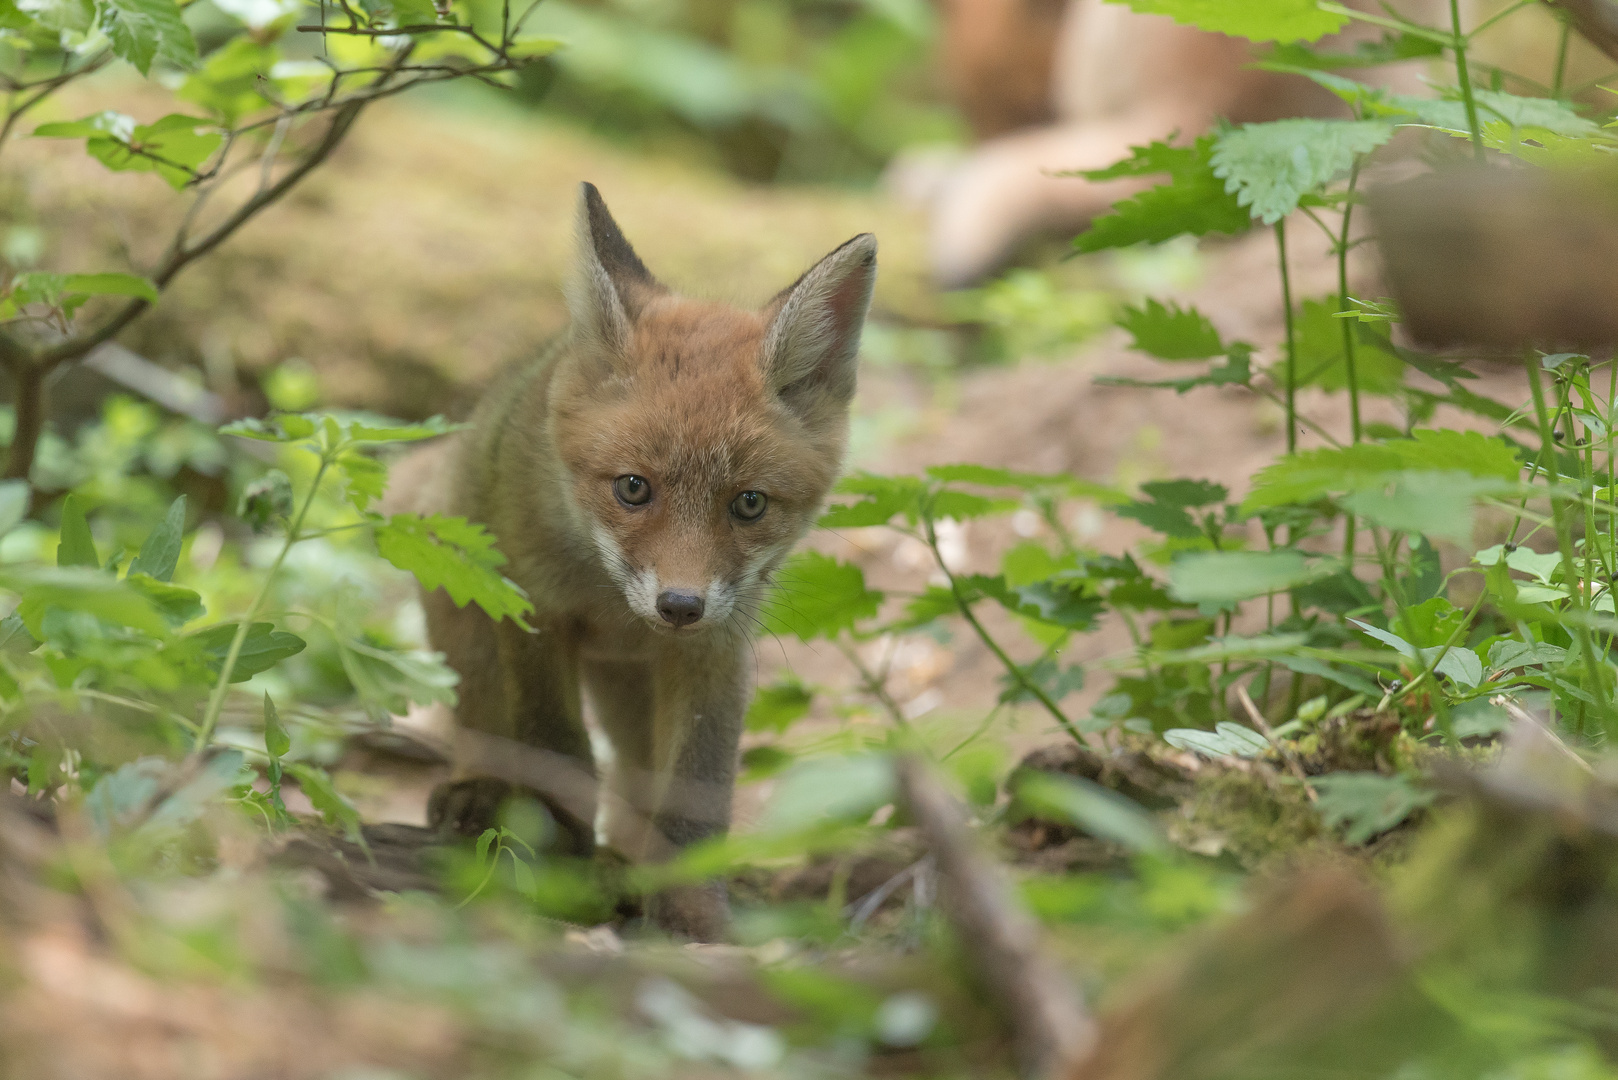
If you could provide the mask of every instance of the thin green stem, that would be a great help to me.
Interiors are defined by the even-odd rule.
[[[1563,95],[1566,67],[1570,39],[1571,23],[1565,13],[1557,12],[1561,23],[1558,50],[1554,68],[1550,94],[1552,98],[1560,99]]]
[[[1350,310],[1348,283],[1348,256],[1350,248],[1349,240],[1355,191],[1360,170],[1360,161],[1357,156],[1351,168],[1342,215],[1341,229],[1336,245],[1339,294],[1338,311]],[[1345,374],[1350,404],[1351,440],[1355,445],[1362,441],[1362,428],[1359,387],[1357,376],[1355,345],[1356,330],[1355,319],[1341,319]],[[1351,574],[1356,540],[1356,518],[1349,512],[1345,521],[1343,557]]]
[[[291,549],[298,541],[304,520],[318,493],[321,482],[333,456],[329,451],[323,453],[310,490],[289,526],[286,540],[269,569],[263,582],[248,611],[239,623],[222,667],[218,681],[210,695],[191,755],[194,759],[206,752],[215,731],[234,672],[252,625],[267,600],[278,573]]]
[[[1461,31],[1460,0],[1449,0],[1453,41],[1451,47],[1453,51],[1458,84],[1465,109],[1476,161],[1483,162],[1485,149],[1467,62],[1468,43]]]
[[[1591,684],[1587,689],[1596,701],[1598,714],[1606,724],[1610,719],[1605,680],[1588,627],[1588,596],[1575,569],[1571,532],[1564,505],[1556,498],[1556,489],[1559,485],[1559,468],[1556,464],[1551,416],[1546,407],[1539,358],[1530,352],[1526,358],[1531,392],[1543,447],[1547,448],[1551,464],[1546,473],[1546,482],[1551,496],[1549,501],[1559,548],[1564,585],[1568,591],[1571,603],[1585,617],[1575,621],[1575,632]]]
[[[925,538],[940,571],[945,576],[957,607],[964,619],[982,642],[996,657],[1020,688],[1034,697],[1065,731],[1079,743],[1087,745],[1087,741],[1048,693],[1027,677],[1022,667],[1013,661],[977,618],[955,575],[946,564],[938,545],[933,519],[929,514],[924,518]]]
[[[1297,430],[1295,397],[1296,393],[1296,369],[1294,317],[1286,242],[1285,222],[1284,218],[1277,221],[1274,226],[1279,256],[1279,273],[1282,291],[1285,334],[1285,389],[1286,445],[1288,454],[1295,454]]]

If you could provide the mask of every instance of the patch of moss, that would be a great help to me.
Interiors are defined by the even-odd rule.
[[[1197,774],[1194,793],[1181,806],[1181,819],[1171,827],[1176,841],[1193,850],[1214,854],[1228,854],[1247,869],[1257,869],[1331,842],[1301,787],[1278,782],[1255,772],[1233,769],[1207,768]]]

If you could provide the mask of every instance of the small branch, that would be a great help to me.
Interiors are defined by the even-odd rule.
[[[9,480],[27,480],[30,476],[39,437],[43,428],[45,416],[44,389],[45,371],[36,365],[20,365],[12,367],[11,374],[13,382],[15,423],[12,443],[2,477]]]
[[[1296,754],[1277,737],[1260,710],[1256,706],[1244,685],[1237,685],[1235,688],[1238,699],[1248,717],[1257,729],[1278,752],[1290,773],[1301,783],[1310,802],[1317,802],[1318,794],[1310,782]]]
[[[1097,1027],[1074,986],[1051,961],[1035,921],[1020,907],[997,866],[976,849],[960,807],[919,759],[906,756],[896,762],[902,801],[920,830],[937,865],[944,910],[979,978],[1009,1027],[1019,1069],[1026,1078],[1058,1076],[1085,1057],[1096,1043]]]

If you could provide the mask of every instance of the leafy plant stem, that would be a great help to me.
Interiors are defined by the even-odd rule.
[[[221,669],[219,678],[210,696],[191,755],[193,759],[206,752],[214,733],[230,686],[233,673],[253,623],[267,600],[278,573],[291,549],[299,541],[302,524],[319,491],[321,482],[334,457],[334,450],[328,447],[323,453],[309,491],[288,527],[286,539],[267,573],[247,612],[240,621]]]
[[[1553,429],[1551,416],[1546,406],[1539,358],[1530,351],[1525,360],[1537,420],[1543,447],[1550,460],[1546,475],[1550,506],[1559,548],[1564,583],[1573,606],[1582,614],[1588,614],[1588,596],[1575,570],[1571,533],[1564,504],[1556,497],[1559,470],[1555,462]],[[1575,635],[1579,643],[1587,673],[1592,685],[1587,689],[1596,700],[1598,713],[1606,723],[1611,719],[1605,683],[1586,618],[1575,623]]]
[[[957,607],[965,620],[983,644],[991,651],[1021,689],[1033,696],[1067,733],[1079,743],[1088,744],[1086,740],[1066,715],[1042,688],[1029,679],[1024,669],[1013,660],[983,626],[962,591],[958,579],[946,564],[939,548],[933,519],[929,514],[924,517],[925,538],[937,566],[946,579]]]
[[[1551,98],[1562,99],[1567,59],[1570,39],[1571,23],[1565,13],[1558,11],[1560,26],[1559,42],[1550,91]]]
[[[840,633],[834,640],[834,644],[860,676],[862,688],[878,702],[888,714],[898,728],[908,732],[910,725],[901,708],[888,690],[883,676],[869,667],[845,634]]]
[[[1465,109],[1476,161],[1483,162],[1485,149],[1467,62],[1468,42],[1461,29],[1460,0],[1449,0],[1452,35],[1452,47],[1458,86]]]
[[[1285,332],[1285,391],[1286,445],[1288,454],[1295,453],[1297,428],[1295,400],[1296,384],[1296,368],[1294,319],[1286,241],[1285,218],[1275,222],[1274,229],[1278,248],[1280,281],[1282,294]]]
[[[1360,169],[1360,162],[1357,157],[1351,169],[1342,215],[1341,230],[1335,246],[1336,251],[1339,289],[1338,311],[1349,310],[1348,267],[1349,240],[1355,191]],[[1350,401],[1351,443],[1358,444],[1362,438],[1359,390],[1355,360],[1355,320],[1341,319],[1344,355],[1345,377]],[[1345,522],[1343,558],[1346,564],[1352,569],[1356,538],[1356,519],[1352,513],[1347,513]]]

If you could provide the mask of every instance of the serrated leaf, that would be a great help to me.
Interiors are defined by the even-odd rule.
[[[1141,307],[1126,307],[1116,321],[1118,325],[1133,336],[1132,348],[1163,360],[1190,360],[1211,358],[1225,354],[1226,348],[1217,331],[1209,319],[1194,308],[1181,309],[1177,304],[1164,305],[1149,298]]]
[[[197,60],[196,43],[174,0],[100,0],[101,24],[116,54],[133,65],[143,75],[147,75],[154,60],[159,59],[182,69],[189,69]]]
[[[1373,772],[1338,772],[1315,778],[1312,783],[1320,795],[1316,807],[1328,828],[1343,828],[1345,842],[1352,844],[1362,844],[1379,834],[1395,827],[1417,810],[1430,805],[1436,796],[1433,792],[1419,789],[1405,776],[1386,776]]]
[[[1524,97],[1500,91],[1474,89],[1474,97],[1480,123],[1503,122],[1513,128],[1540,128],[1560,136],[1589,138],[1601,134],[1600,126],[1593,121],[1580,116],[1565,104],[1544,97]],[[1393,94],[1389,99],[1392,105],[1412,113],[1423,123],[1459,133],[1470,133],[1464,102],[1458,99],[1437,99]]]
[[[533,605],[519,587],[497,572],[508,561],[495,546],[495,538],[480,525],[461,517],[398,514],[376,528],[374,533],[379,553],[393,565],[414,575],[426,591],[443,588],[458,607],[475,602],[494,621],[509,618],[521,625],[524,616],[533,611]]]
[[[386,466],[377,460],[357,451],[350,451],[339,456],[334,463],[344,479],[348,499],[355,508],[362,511],[366,510],[372,500],[380,498],[385,491],[388,480],[388,471]]]
[[[1491,670],[1509,670],[1529,666],[1559,664],[1566,658],[1566,650],[1558,646],[1537,642],[1526,642],[1519,640],[1496,641],[1490,648],[1487,667]]]
[[[807,642],[819,637],[833,637],[843,629],[852,629],[856,622],[876,615],[884,594],[867,588],[862,570],[856,566],[813,551],[797,553],[788,559],[776,576],[777,587],[763,605],[761,615],[766,631],[775,634],[791,634]]]
[[[1443,47],[1438,42],[1426,37],[1405,33],[1386,32],[1379,41],[1359,41],[1350,52],[1336,52],[1314,49],[1298,43],[1279,44],[1265,58],[1265,67],[1273,65],[1297,68],[1361,68],[1442,55]]]
[[[1323,448],[1285,456],[1261,471],[1254,479],[1253,488],[1243,504],[1244,510],[1311,502],[1333,492],[1349,490],[1374,482],[1384,474],[1399,470],[1404,462],[1398,452],[1385,445],[1363,443],[1343,448]]]
[[[1386,476],[1378,483],[1349,493],[1341,500],[1347,508],[1388,529],[1466,544],[1471,538],[1474,516],[1473,497],[1499,487],[1498,483],[1459,472],[1403,471]]]
[[[1343,323],[1335,317],[1336,300],[1303,302],[1295,321],[1295,367],[1298,386],[1316,386],[1329,391],[1346,390],[1349,385]],[[1366,339],[1356,326],[1348,332],[1355,334],[1354,380],[1361,393],[1388,395],[1397,392],[1403,384],[1403,364],[1397,356]],[[1279,380],[1283,378],[1278,365],[1271,373]]]
[[[1154,141],[1144,146],[1132,146],[1130,156],[1102,169],[1080,171],[1076,174],[1094,183],[1116,179],[1177,172],[1195,166],[1202,151],[1198,146],[1175,146],[1163,141]]]
[[[100,561],[87,520],[85,499],[75,494],[70,494],[64,501],[61,513],[60,537],[57,555],[57,566],[62,567],[100,567]]]
[[[1175,598],[1184,603],[1225,603],[1243,600],[1292,588],[1318,578],[1331,569],[1331,564],[1319,562],[1312,565],[1302,552],[1291,550],[1265,551],[1191,552],[1176,560],[1169,568],[1170,590]]]
[[[1210,480],[1178,479],[1144,482],[1140,490],[1154,501],[1166,505],[1185,508],[1195,508],[1224,503],[1228,497],[1228,488]]]
[[[1273,224],[1296,209],[1302,196],[1326,184],[1349,169],[1356,159],[1391,139],[1395,125],[1381,120],[1350,121],[1307,119],[1288,119],[1243,126],[1218,137],[1211,154],[1213,173],[1226,182],[1226,190],[1237,195],[1239,203],[1265,224]]]
[[[252,623],[232,670],[231,683],[243,682],[273,667],[281,661],[302,651],[307,646],[303,639],[289,632],[276,630],[271,622]],[[183,640],[216,677],[222,671],[239,624],[225,623],[187,635]]]
[[[865,496],[861,502],[830,507],[817,523],[822,527],[832,528],[872,526],[885,524],[901,513],[912,523],[918,518],[920,500],[927,491],[927,485],[916,477],[888,477],[867,473],[858,473],[840,480],[834,490],[839,493]]]
[[[1149,528],[1166,536],[1184,539],[1193,539],[1203,536],[1202,530],[1183,508],[1154,501],[1136,500],[1115,509],[1117,516],[1137,521]]]
[[[1347,17],[1321,10],[1313,0],[1108,0],[1123,3],[1139,13],[1167,15],[1178,22],[1213,32],[1248,38],[1253,41],[1312,41],[1340,30],[1348,22]]]
[[[183,533],[186,517],[186,499],[182,494],[173,503],[164,518],[147,537],[128,570],[131,575],[144,573],[161,582],[169,582],[176,570],[183,543]]]
[[[1072,242],[1076,251],[1087,253],[1143,243],[1161,243],[1180,235],[1238,234],[1251,227],[1252,217],[1213,173],[1210,158],[1212,137],[1198,139],[1188,156],[1171,158],[1170,181],[1112,205],[1111,212],[1098,218]]]
[[[1407,469],[1417,470],[1465,472],[1475,477],[1514,481],[1520,477],[1522,466],[1518,459],[1516,447],[1503,439],[1484,435],[1480,432],[1449,429],[1419,429],[1411,432],[1411,438],[1390,441],[1384,445],[1396,452]]]

